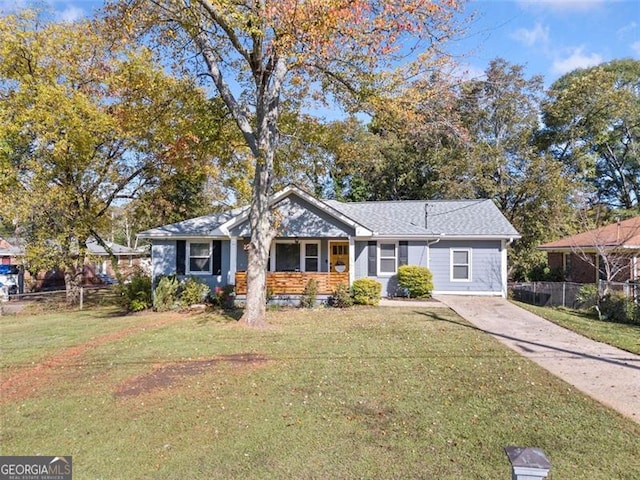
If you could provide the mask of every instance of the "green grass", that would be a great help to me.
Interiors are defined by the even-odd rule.
[[[580,312],[558,307],[541,307],[514,301],[513,303],[556,324],[580,334],[591,339],[602,342],[627,351],[640,355],[640,325],[625,324],[613,322],[601,321],[597,317]]]
[[[0,341],[3,351],[2,380],[25,371],[26,366],[85,341],[130,328],[135,323],[146,327],[97,345],[66,365],[38,372],[23,397],[0,402],[0,455],[73,455],[74,479],[274,478],[319,479],[384,478],[485,479],[510,477],[504,445],[536,446],[546,451],[553,465],[551,479],[639,479],[640,426],[607,409],[475,329],[447,309],[367,308],[343,311],[321,310],[290,310],[270,312],[270,326],[260,330],[249,329],[214,315],[167,315],[176,321],[157,326],[155,313],[120,318],[88,313],[0,318]],[[147,392],[130,396],[115,395],[127,386],[146,386]],[[230,361],[252,353],[267,361]],[[150,389],[162,374],[171,381]],[[29,345],[33,336],[38,337],[38,350]]]

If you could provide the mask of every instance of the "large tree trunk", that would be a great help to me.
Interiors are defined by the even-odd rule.
[[[255,176],[253,198],[250,211],[251,239],[248,251],[247,278],[247,290],[245,310],[241,321],[252,327],[265,325],[266,320],[266,283],[267,265],[271,243],[275,235],[275,231],[272,225],[271,212],[269,206],[269,196],[268,189],[270,170],[262,165],[258,164],[258,168]]]
[[[81,291],[82,279],[82,267],[80,267],[79,272],[76,264],[69,264],[65,266],[64,276],[66,295],[66,302],[68,306],[75,306],[79,304]]]

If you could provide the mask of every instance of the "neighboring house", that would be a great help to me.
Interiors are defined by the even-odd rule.
[[[88,239],[87,244],[87,251],[88,255],[84,271],[84,283],[102,283],[98,275],[106,275],[113,277],[115,273],[109,254],[95,239]],[[148,248],[131,248],[112,242],[105,241],[117,259],[118,270],[122,273],[127,273],[132,267],[140,266],[148,271],[150,267]],[[2,264],[22,265],[24,254],[24,241],[20,238],[0,238],[0,259]],[[64,279],[61,272],[56,270],[47,272],[39,272],[35,279],[26,272],[25,277],[26,283],[30,285],[31,289],[52,288],[57,287],[61,289],[64,285]]]
[[[492,295],[505,295],[507,283],[507,247],[519,235],[491,200],[429,201],[407,201],[344,203],[333,200],[320,200],[294,186],[289,186],[272,197],[271,205],[274,210],[278,233],[271,247],[267,279],[269,295],[285,298],[301,294],[310,278],[318,280],[319,295],[329,295],[339,283],[350,284],[358,278],[372,278],[380,282],[385,296],[398,295],[397,280],[398,267],[406,264],[428,267],[434,274],[435,294]],[[251,237],[246,206],[229,212],[200,217],[142,232],[138,236],[152,241],[152,275],[155,282],[162,275],[192,276],[202,279],[213,288],[230,284],[235,285],[239,299],[246,293],[247,245]]]
[[[600,280],[606,280],[610,276],[608,280],[620,282],[635,281],[640,280],[640,216],[618,222],[541,245],[539,249],[547,252],[548,264],[551,268],[564,272],[566,280],[578,283],[594,283]]]

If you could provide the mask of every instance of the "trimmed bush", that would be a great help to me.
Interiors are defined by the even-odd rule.
[[[369,278],[361,278],[353,282],[351,289],[351,293],[355,304],[368,305],[377,305],[381,298],[381,294],[382,286],[380,282]]]
[[[318,282],[314,279],[310,279],[307,283],[305,287],[304,291],[300,298],[300,308],[312,308],[316,306],[317,297],[318,289]]]
[[[135,312],[144,310],[151,307],[152,303],[152,293],[151,278],[138,269],[129,279],[127,283],[118,284],[118,290],[121,296],[123,305],[127,310]]]
[[[347,285],[343,284],[339,284],[336,288],[332,293],[331,297],[329,298],[328,303],[331,307],[338,308],[348,308],[353,305],[353,301],[350,290]]]
[[[398,286],[406,290],[411,298],[429,298],[433,289],[433,276],[431,272],[428,268],[424,267],[409,265],[404,265],[399,267],[397,276],[398,282]]]
[[[194,278],[190,277],[183,285],[180,295],[180,303],[184,306],[189,306],[203,303],[211,291],[208,285]]]
[[[176,308],[178,299],[178,291],[180,284],[175,276],[163,276],[160,280],[154,292],[154,298],[153,305],[157,312],[167,311]]]

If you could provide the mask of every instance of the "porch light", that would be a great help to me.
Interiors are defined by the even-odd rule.
[[[537,448],[509,446],[504,448],[512,467],[512,480],[544,480],[548,475],[551,465],[544,452]]]

